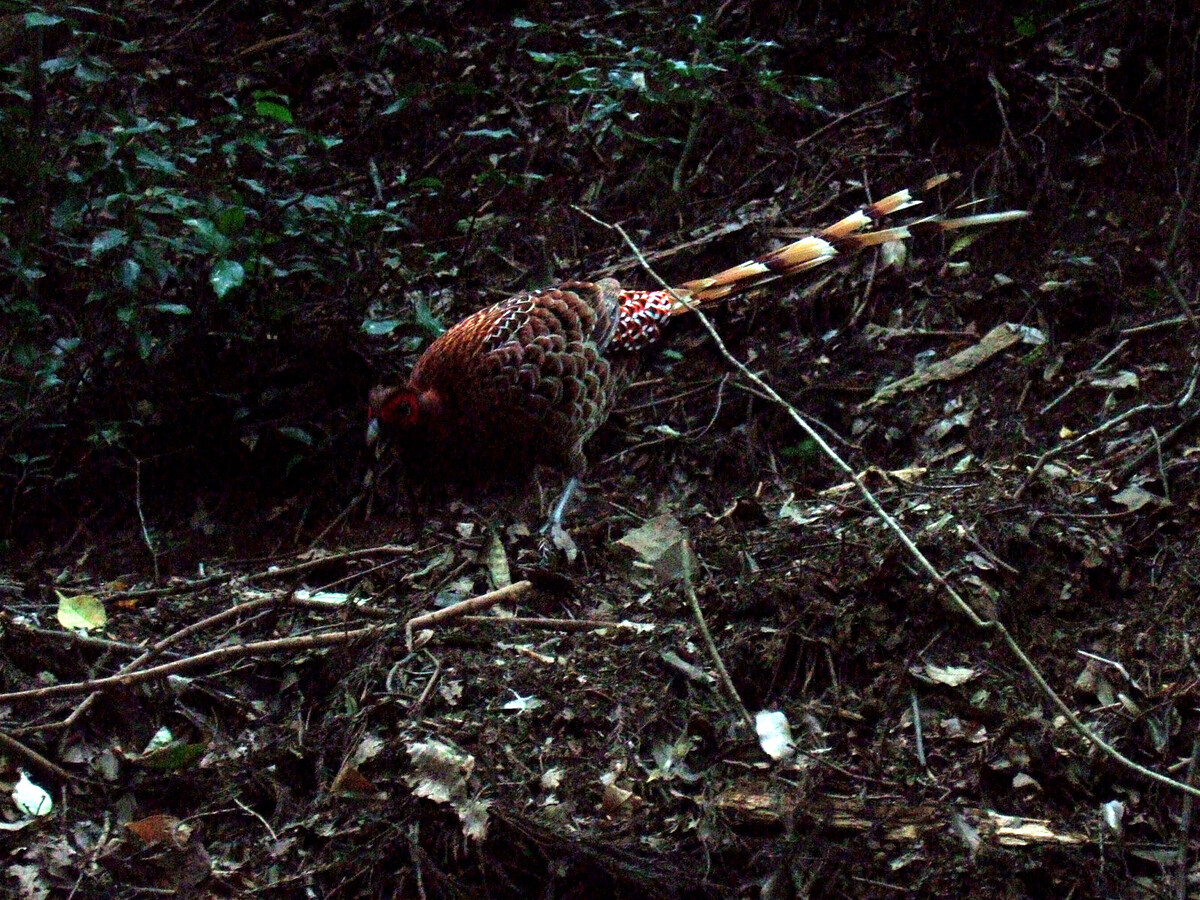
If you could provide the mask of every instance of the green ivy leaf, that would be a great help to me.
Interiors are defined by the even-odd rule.
[[[157,311],[182,316],[191,315],[192,311],[187,305],[174,303],[160,303],[152,305],[152,308]]]
[[[225,259],[215,263],[210,273],[210,283],[219,299],[223,299],[231,290],[242,285],[245,279],[245,271],[240,262]]]
[[[305,196],[301,203],[304,208],[311,211],[319,211],[332,212],[337,210],[339,205],[338,198],[332,196],[320,195],[312,195],[310,194]]]
[[[184,769],[190,766],[204,755],[208,749],[207,743],[189,743],[178,741],[163,747],[154,749],[131,761],[150,769],[165,771],[176,771]]]
[[[292,426],[282,426],[277,430],[282,434],[300,442],[308,446],[312,446],[314,442],[312,437],[306,430]]]
[[[282,104],[277,102],[266,100],[258,100],[255,104],[255,110],[261,117],[272,119],[283,124],[291,125],[294,121],[292,114],[288,108]]]
[[[1013,19],[1013,25],[1015,30],[1020,37],[1031,37],[1037,34],[1037,26],[1031,18],[1023,16],[1015,16]]]
[[[444,54],[448,52],[446,46],[435,39],[420,35],[410,35],[408,39],[411,45],[418,50],[423,51]]]
[[[375,337],[390,335],[400,324],[400,320],[396,319],[385,319],[381,320],[367,320],[363,322],[362,329],[367,335]]]
[[[128,243],[128,235],[123,229],[107,229],[94,238],[91,245],[91,255],[97,256]]]
[[[442,322],[435,316],[426,302],[421,297],[415,301],[414,310],[416,324],[424,331],[435,338],[444,333],[446,329]]]
[[[80,62],[75,69],[75,77],[82,82],[87,83],[102,83],[108,80],[109,76],[106,72],[95,66],[89,65],[85,62]]]
[[[232,235],[242,230],[246,217],[246,212],[244,206],[230,206],[221,210],[216,217],[216,227],[223,235]]]
[[[219,232],[214,222],[209,219],[192,218],[184,220],[187,225],[193,228],[209,250],[217,254],[224,254],[228,249],[230,245],[229,239]]]
[[[61,57],[54,57],[46,60],[41,64],[41,68],[48,74],[57,74],[75,69],[79,64],[78,58],[74,56],[63,56]]]
[[[154,171],[164,174],[173,175],[178,174],[178,170],[174,163],[168,159],[146,148],[141,148],[136,151],[135,155],[138,161]]]
[[[119,266],[117,270],[117,278],[119,283],[128,290],[134,290],[140,278],[142,268],[140,263],[136,259],[126,258]]]
[[[52,27],[64,21],[62,17],[52,15],[41,12],[30,12],[25,14],[24,18],[25,26],[29,28]]]

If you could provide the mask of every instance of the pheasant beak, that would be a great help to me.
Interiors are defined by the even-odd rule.
[[[366,434],[366,442],[367,446],[371,446],[375,444],[379,438],[380,434],[380,425],[378,417],[372,417],[368,423]]]

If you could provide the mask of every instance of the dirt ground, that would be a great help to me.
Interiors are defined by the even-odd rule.
[[[408,485],[421,474],[358,447],[363,410],[343,410],[341,476],[283,496],[256,493],[246,472],[187,495],[153,555],[135,518],[102,515],[11,557],[0,581],[0,782],[16,783],[18,767],[53,797],[53,812],[3,834],[5,894],[24,897],[897,897],[1185,897],[1200,894],[1192,805],[1197,761],[1197,510],[1196,133],[1196,23],[1178,11],[1096,3],[1046,16],[1028,36],[1002,18],[958,25],[953,44],[911,10],[880,26],[833,9],[806,26],[770,5],[726,7],[726,28],[767,30],[837,86],[828,118],[784,118],[766,140],[791,142],[796,156],[758,179],[731,136],[701,168],[694,201],[644,214],[635,208],[647,187],[618,165],[605,174],[605,220],[620,221],[668,282],[718,270],[893,190],[954,172],[926,194],[931,211],[987,197],[986,209],[1027,208],[1032,216],[976,233],[916,239],[901,260],[871,252],[735,301],[710,315],[729,352],[805,418],[859,478],[857,486],[777,402],[730,363],[697,320],[680,321],[588,449],[591,466],[567,520],[579,557],[549,554],[538,530],[562,476],[548,470],[479,495]],[[392,304],[420,290],[447,321],[536,280],[509,265],[541,230],[563,277],[612,274],[631,286],[652,284],[616,234],[587,230],[554,185],[502,211],[521,235],[475,240],[459,259],[460,282],[381,283]],[[283,48],[300,82],[351,133],[350,69],[332,98],[319,70],[352,42],[348,26],[322,43],[310,37]],[[464,121],[440,106],[397,148],[435,154]],[[370,379],[396,377],[416,359],[411,344],[363,343]],[[514,17],[569,23],[584,15],[552,4],[519,5],[502,19],[463,24],[476,37]],[[59,624],[64,596],[101,600],[106,624],[85,632]],[[396,22],[365,5],[353,35],[367,43]],[[480,595],[495,601],[433,621],[412,619]],[[230,58],[265,36],[248,27],[231,35]],[[204,20],[187,37],[196,53],[218,33]],[[489,47],[480,40],[457,64],[483,66]],[[406,7],[407,27],[437,29]],[[1163,28],[1182,42],[1160,52]],[[29,817],[6,805],[6,825]]]

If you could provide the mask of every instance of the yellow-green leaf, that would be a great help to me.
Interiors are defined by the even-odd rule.
[[[84,594],[69,597],[56,590],[59,601],[57,612],[57,620],[64,628],[73,629],[96,630],[104,627],[107,621],[105,609],[101,601],[92,595]]]

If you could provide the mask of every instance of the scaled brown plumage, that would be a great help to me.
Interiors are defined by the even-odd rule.
[[[618,321],[620,290],[615,280],[605,279],[595,283],[566,283],[550,290],[518,295],[467,317],[435,340],[418,361],[405,387],[377,387],[370,396],[371,417],[447,469],[467,465],[511,472],[540,462],[556,465],[578,475],[585,467],[583,444],[607,417],[634,359],[630,354],[614,362],[605,355]]]
[[[369,396],[369,441],[382,431],[391,433],[401,445],[451,475],[527,474],[538,463],[554,465],[576,476],[585,469],[584,444],[606,419],[637,366],[641,349],[658,341],[664,322],[670,317],[830,261],[840,253],[902,239],[921,229],[944,230],[1008,221],[1026,215],[1018,211],[948,219],[935,215],[891,228],[875,228],[881,218],[917,204],[908,191],[901,191],[847,216],[825,230],[710,277],[688,281],[672,291],[624,291],[616,281],[569,282],[548,290],[521,294],[473,314],[450,328],[427,348],[404,386],[375,388]]]

